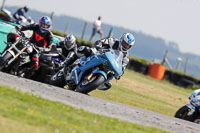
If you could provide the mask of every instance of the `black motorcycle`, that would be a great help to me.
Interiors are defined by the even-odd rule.
[[[24,33],[20,31],[17,31],[17,35],[19,35],[18,39],[13,42],[3,42],[7,45],[1,54],[0,59],[0,71],[9,72],[7,73],[15,74],[15,73],[20,65],[24,63],[26,60],[27,55],[33,51],[34,50],[38,51],[36,47],[31,43],[29,38],[25,37]]]
[[[62,61],[61,56],[59,52],[50,52],[46,53],[41,53],[39,59],[39,69],[36,71],[35,72],[33,76],[32,75],[30,79],[41,82],[45,83],[50,84],[51,80],[51,77],[58,72],[61,67],[61,63]]]
[[[175,117],[178,118],[189,121],[200,124],[200,97],[198,96],[193,95],[196,93],[193,92],[190,96],[189,98],[190,102],[190,103],[185,105],[178,109],[176,113],[175,112]]]

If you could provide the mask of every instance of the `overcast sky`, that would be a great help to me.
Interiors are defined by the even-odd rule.
[[[200,0],[6,0],[5,5],[10,6],[22,6],[26,5],[30,8],[49,13],[54,11],[56,15],[64,14],[84,19],[90,21],[94,21],[100,14],[102,17],[102,22],[113,25],[120,26],[145,33],[156,37],[160,37],[167,41],[172,41],[177,42],[182,52],[188,52],[200,55]]]

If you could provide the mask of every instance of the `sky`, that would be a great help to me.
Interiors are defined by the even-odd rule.
[[[27,5],[30,9],[34,9],[40,11],[50,13],[54,11],[56,15],[67,15],[83,19],[92,22],[98,17],[96,16],[102,16],[102,22],[108,24],[115,26],[120,26],[125,28],[157,37],[164,39],[167,42],[172,41],[178,44],[181,51],[185,53],[187,52],[200,55],[200,40],[199,42],[200,34],[200,0],[6,0],[5,5],[8,6],[22,6]],[[1,0],[0,3],[1,4],[3,0]],[[137,44],[137,37],[136,42]]]

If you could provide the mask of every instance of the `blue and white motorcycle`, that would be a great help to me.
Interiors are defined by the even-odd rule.
[[[74,90],[74,91],[86,94],[96,89],[101,85],[111,80],[115,77],[119,77],[122,73],[122,64],[123,54],[121,51],[117,50],[110,49],[108,50],[103,50],[89,57],[84,56],[77,60],[73,63],[72,67],[64,68],[57,73],[57,74],[52,77],[52,84],[55,85],[62,87],[66,85],[68,86],[70,90]]]
[[[189,97],[190,103],[187,104],[183,106],[179,109],[178,110],[175,114],[175,117],[178,118],[189,121],[200,124],[200,89],[193,91]]]

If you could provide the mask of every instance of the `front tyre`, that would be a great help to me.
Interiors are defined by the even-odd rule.
[[[90,81],[86,81],[85,79],[81,81],[79,85],[78,86],[75,91],[78,92],[85,94],[87,94],[92,91],[96,89],[97,87],[103,83],[104,83],[105,79],[103,75],[99,74],[97,74],[93,76]]]
[[[0,57],[0,71],[3,69],[8,62],[11,57],[12,59],[12,53],[11,55],[8,51],[3,57]]]
[[[175,117],[175,118],[179,118],[185,120],[193,122],[196,118],[195,117],[195,111],[192,115],[188,116],[188,112],[192,109],[188,108],[186,105],[182,107],[176,112]]]
[[[64,88],[65,84],[65,81],[64,74],[60,71],[56,73],[57,74],[53,76],[50,81],[50,84],[58,87]]]

